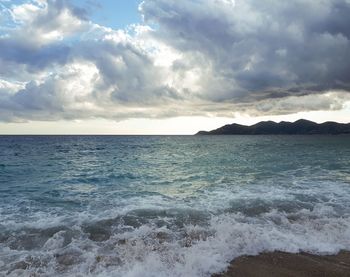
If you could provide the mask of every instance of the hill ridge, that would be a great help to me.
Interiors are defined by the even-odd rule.
[[[339,123],[331,121],[327,121],[323,123],[317,123],[304,119],[300,119],[294,122],[282,121],[278,123],[273,121],[262,121],[250,126],[243,125],[235,123],[225,125],[217,129],[209,131],[200,131],[195,135],[301,135],[324,134],[330,134],[334,135],[343,134],[350,134],[350,123]]]

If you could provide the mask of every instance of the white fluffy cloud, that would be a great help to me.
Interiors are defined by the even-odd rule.
[[[80,15],[72,9],[63,1],[51,1],[35,0],[37,1],[26,3],[21,5],[15,6],[11,9],[11,14],[14,22],[21,26],[19,30],[15,30],[12,34],[12,38],[16,38],[18,40],[25,40],[26,44],[34,47],[38,47],[64,39],[78,33],[83,32],[88,28],[88,23],[83,20],[82,15]]]
[[[145,0],[139,7],[145,21],[143,25],[137,25],[124,30],[114,30],[89,21],[86,12],[63,0],[35,0],[20,5],[2,6],[1,14],[7,17],[0,30],[0,121],[7,121],[103,118],[122,119],[136,117],[156,118],[183,115],[230,115],[238,110],[253,115],[275,114],[286,114],[299,111],[330,110],[341,109],[349,99],[350,81],[350,4],[344,0],[264,1],[242,0]]]

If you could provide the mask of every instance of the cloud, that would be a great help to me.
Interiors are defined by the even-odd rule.
[[[67,1],[61,0],[50,0],[44,1],[42,0],[31,2],[16,6],[11,9],[11,14],[14,22],[18,23],[20,27],[14,30],[11,37],[18,40],[22,39],[26,39],[26,43],[31,45],[37,47],[56,41],[58,41],[83,31],[88,27],[85,11],[76,7],[69,5]]]
[[[4,78],[32,81],[40,77],[44,71],[52,71],[55,66],[64,66],[69,60],[71,46],[66,40],[74,40],[74,38],[80,36],[83,31],[89,29],[89,23],[82,18],[75,10],[64,1],[48,1],[39,0],[17,5],[12,5],[11,8],[4,8],[11,17],[11,19],[8,23],[9,27],[4,35],[0,36],[0,47],[2,50],[0,54],[0,76]]]
[[[350,6],[347,0],[315,1],[310,0],[285,2],[274,0],[263,1],[243,0],[192,0],[186,1],[164,0],[146,0],[139,6],[145,24],[130,26],[125,30],[116,30],[96,24],[89,20],[87,11],[63,0],[38,0],[10,6],[0,5],[2,14],[6,14],[6,28],[0,28],[0,121],[79,119],[96,117],[120,120],[135,117],[153,118],[192,115],[208,115],[231,116],[237,111],[255,115],[284,114],[305,111],[341,109],[349,99],[350,83],[350,22],[349,16]]]
[[[350,13],[350,6],[348,2],[340,0],[326,1],[291,1],[287,3],[279,1],[258,1],[248,0],[226,1],[217,0],[201,1],[180,1],[150,0],[142,2],[141,9],[147,22],[152,22],[158,24],[159,28],[154,34],[155,38],[164,41],[189,56],[200,53],[206,61],[206,67],[211,68],[211,77],[221,83],[225,83],[225,87],[221,90],[219,84],[219,95],[215,94],[212,87],[203,95],[213,101],[231,100],[238,101],[245,99],[253,102],[257,100],[254,95],[281,91],[281,97],[302,93],[306,91],[318,93],[332,89],[350,89],[350,65],[347,61],[350,57],[350,50],[349,34],[350,20],[344,15]],[[208,69],[203,73],[203,78],[207,79]]]

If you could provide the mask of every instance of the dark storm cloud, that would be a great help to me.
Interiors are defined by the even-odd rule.
[[[349,41],[350,19],[350,3],[345,0],[321,1],[255,1],[251,0],[223,1],[181,1],[149,0],[142,3],[142,11],[147,22],[156,22],[160,28],[153,34],[156,38],[164,41],[188,55],[199,52],[209,59],[213,68],[213,74],[223,78],[223,81],[233,84],[232,90],[227,92],[224,98],[229,99],[246,98],[252,92],[259,92],[269,94],[271,90],[280,89],[282,98],[292,94],[291,89],[298,91],[322,92],[332,89],[350,89],[350,45]],[[216,92],[209,91],[207,96],[213,100],[212,94]],[[219,97],[219,102],[224,97]]]

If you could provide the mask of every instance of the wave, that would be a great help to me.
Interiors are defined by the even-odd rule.
[[[274,209],[251,217],[240,212],[215,215],[193,210],[138,210],[113,218],[83,222],[73,225],[66,224],[48,228],[23,228],[19,230],[5,232],[0,239],[0,273],[12,276],[27,276],[32,273],[41,276],[125,276],[129,277],[146,276],[207,276],[224,270],[232,259],[242,255],[255,255],[259,253],[277,250],[294,253],[301,251],[319,254],[334,254],[343,249],[350,250],[350,214],[339,215],[333,206],[318,204],[311,208],[288,213]]]

